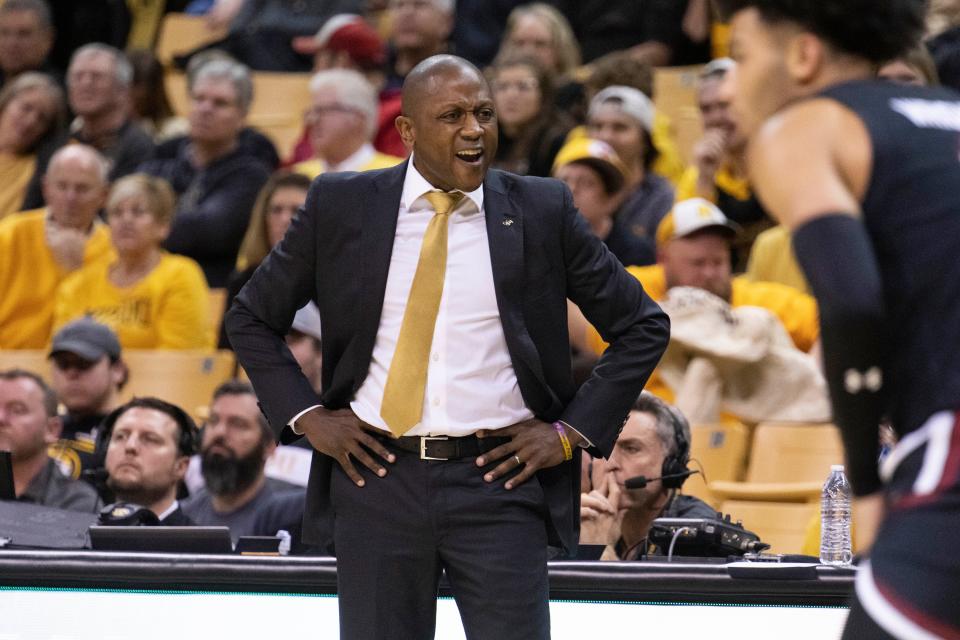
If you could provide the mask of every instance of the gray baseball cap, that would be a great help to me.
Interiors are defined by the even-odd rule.
[[[121,348],[119,341],[113,330],[89,317],[85,317],[71,322],[62,327],[54,336],[49,357],[61,352],[67,352],[75,354],[88,361],[94,362],[106,355],[115,361],[120,358]]]

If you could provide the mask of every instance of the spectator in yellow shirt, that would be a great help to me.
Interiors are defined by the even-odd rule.
[[[95,218],[106,197],[108,164],[99,152],[85,145],[68,145],[52,156],[42,185],[48,208],[13,214],[0,222],[0,349],[42,349],[49,344],[53,319],[54,295],[58,286],[70,272],[101,259],[110,253],[109,231]]]
[[[106,207],[115,255],[113,259],[85,267],[65,280],[56,297],[55,328],[82,316],[92,317],[115,331],[123,348],[148,349],[175,349],[208,348],[213,347],[213,333],[208,310],[209,294],[203,272],[195,261],[184,256],[169,254],[160,247],[170,231],[175,201],[172,189],[164,180],[143,174],[133,174],[118,181],[110,193]]]
[[[819,317],[815,300],[810,296],[786,285],[766,282],[754,282],[744,276],[732,276],[730,243],[739,229],[714,205],[703,199],[693,199],[677,203],[657,229],[657,264],[644,267],[630,267],[626,270],[641,282],[647,294],[656,301],[662,300],[670,288],[684,286],[704,289],[728,302],[732,307],[753,306],[765,308],[779,319],[798,349],[808,352],[819,339]],[[600,355],[607,346],[597,331],[589,325],[576,308],[571,305],[570,326],[572,343],[581,351]],[[648,390],[668,401],[673,401],[672,393],[655,371],[647,386]]]
[[[66,106],[62,90],[51,76],[35,72],[26,72],[7,83],[0,92],[0,218],[22,210],[30,184],[39,180],[38,169],[38,149],[47,145],[63,125],[66,117]]]

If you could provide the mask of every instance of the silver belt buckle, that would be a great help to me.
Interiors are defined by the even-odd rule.
[[[435,460],[444,461],[449,459],[447,458],[432,457],[427,455],[426,451],[427,441],[434,440],[449,440],[448,436],[420,436],[420,458],[423,460]]]

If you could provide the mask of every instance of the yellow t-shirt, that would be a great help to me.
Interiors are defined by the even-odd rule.
[[[56,262],[46,242],[46,209],[40,209],[9,216],[0,222],[0,349],[43,349],[49,344],[53,317],[55,291],[70,272]],[[104,225],[96,221],[85,246],[83,264],[88,265],[112,255],[109,229]]]
[[[395,166],[405,159],[375,151],[373,157],[366,163],[359,168],[358,171],[365,171],[390,168]],[[311,178],[315,178],[324,172],[323,166],[323,162],[318,159],[311,159],[294,164],[292,169],[296,172]]]
[[[113,284],[108,277],[109,268],[114,261],[102,261],[79,270],[64,281],[57,293],[54,316],[54,330],[79,317],[90,316],[112,328],[116,332],[123,349],[191,349],[212,348],[214,344],[213,328],[209,324],[209,293],[202,270],[194,260],[183,256],[164,253],[156,267],[146,276],[132,286],[121,288]]]
[[[782,225],[778,225],[759,234],[755,240],[750,254],[745,275],[754,281],[777,282],[793,287],[806,293],[810,293],[811,289],[796,259],[792,246],[791,236],[788,229]]]
[[[0,219],[21,210],[21,207],[28,184],[36,169],[36,157],[32,154],[24,156],[4,153],[0,153]]]
[[[733,176],[728,167],[724,164],[717,172],[714,180],[715,188],[728,194],[738,200],[745,201],[751,197],[751,191],[749,183],[746,179]],[[699,169],[695,166],[691,166],[686,171],[677,184],[676,201],[681,201],[697,197],[703,197],[698,193],[696,188],[699,177]],[[716,204],[717,198],[716,193],[707,198]]]
[[[808,351],[819,338],[819,322],[818,309],[814,298],[804,293],[782,284],[765,282],[754,282],[744,276],[736,276],[731,281],[731,307],[752,306],[763,307],[778,317],[799,350]],[[665,274],[661,265],[627,267],[627,271],[640,281],[647,294],[656,302],[666,297],[667,289]],[[669,402],[673,401],[674,394],[655,371],[646,385],[647,390]],[[586,338],[589,348],[599,356],[608,347],[594,327],[589,327]]]

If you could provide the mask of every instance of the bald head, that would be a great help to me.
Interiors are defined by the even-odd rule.
[[[105,199],[108,183],[109,162],[95,149],[86,145],[73,144],[65,146],[52,156],[43,183],[43,191],[51,217],[62,226],[85,230],[89,228]]]
[[[418,111],[424,97],[429,98],[435,94],[438,83],[464,75],[473,76],[486,86],[486,80],[478,68],[465,59],[450,54],[442,54],[429,57],[418,64],[409,72],[404,81],[402,92],[402,115],[410,116]]]
[[[93,169],[104,184],[108,181],[109,168],[109,161],[98,151],[93,147],[83,144],[70,144],[63,147],[53,154],[49,162],[48,171],[64,164],[74,167],[80,166],[85,169]]]
[[[402,115],[397,118],[396,125],[404,143],[413,153],[413,165],[433,187],[447,191],[458,190],[468,193],[481,185],[497,148],[497,119],[490,88],[479,70],[464,59],[449,55],[437,55],[424,60],[409,73],[404,84],[402,99]]]

